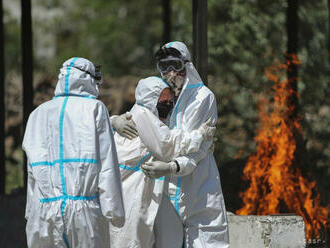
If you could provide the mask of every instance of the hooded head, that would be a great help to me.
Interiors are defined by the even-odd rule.
[[[179,51],[184,60],[189,61],[191,60],[191,57],[189,51],[187,47],[183,42],[177,41],[172,41],[174,42],[170,42],[164,45],[162,48],[173,48]]]
[[[93,63],[86,59],[77,57],[69,59],[63,63],[58,76],[58,82],[55,91],[55,96],[64,95],[69,95],[71,94],[76,95],[97,97],[99,96],[98,84],[102,81],[97,79],[95,71],[95,67]]]
[[[161,60],[166,60],[168,57],[169,61],[173,56],[182,60],[184,64],[184,68],[180,71],[170,70],[165,73],[161,73],[165,81],[167,81],[178,97],[185,85],[190,84],[194,84],[203,83],[191,60],[191,56],[187,47],[183,42],[178,41],[174,41],[168,43],[164,45],[157,51],[155,55],[157,62]]]
[[[158,101],[164,89],[169,88],[169,85],[160,78],[158,77],[147,77],[149,78],[142,79],[139,81],[135,92],[136,104],[143,106],[147,108],[153,113],[157,116],[159,116],[157,108]]]

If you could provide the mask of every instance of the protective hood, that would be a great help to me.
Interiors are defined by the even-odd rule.
[[[165,88],[169,88],[169,85],[162,79],[158,77],[147,77],[149,78],[141,79],[139,82],[136,88],[135,95],[136,100],[136,104],[143,106],[147,108],[154,114],[158,117],[158,112],[156,108],[157,103],[161,93]]]
[[[184,59],[190,61],[186,63],[186,76],[183,88],[183,91],[187,86],[188,85],[201,84],[202,82],[202,80],[199,74],[195,68],[192,62],[190,62],[191,58],[191,56],[187,47],[183,42],[178,41],[174,41],[166,44],[162,47],[170,48],[171,47],[176,49],[180,52]]]
[[[55,91],[55,96],[67,95],[88,96],[94,97],[98,97],[99,93],[97,82],[93,77],[86,72],[86,71],[93,75],[95,72],[95,68],[92,62],[83,58],[75,57],[67,60],[63,64],[58,77],[58,82]]]

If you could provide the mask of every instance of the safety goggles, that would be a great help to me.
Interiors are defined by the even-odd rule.
[[[93,74],[90,72],[75,66],[72,66],[75,68],[88,74],[94,79],[96,80],[98,85],[102,84],[103,80],[103,76],[101,71],[101,67],[103,66],[100,65],[96,65],[95,68],[95,73]]]
[[[177,72],[182,71],[185,67],[185,63],[182,59],[173,57],[169,58],[167,58],[159,60],[157,63],[157,68],[159,72],[163,74],[172,70]]]

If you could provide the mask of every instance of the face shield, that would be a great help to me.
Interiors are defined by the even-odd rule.
[[[101,67],[103,66],[100,65],[96,65],[95,67],[95,71],[93,75],[92,73],[88,71],[78,67],[79,66],[72,66],[75,68],[86,73],[92,77],[96,82],[97,85],[101,85],[103,82],[103,76],[101,71]]]

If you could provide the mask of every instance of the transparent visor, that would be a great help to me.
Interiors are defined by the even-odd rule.
[[[159,72],[163,74],[164,73],[168,72],[172,70],[178,72],[183,70],[185,66],[185,64],[183,60],[179,58],[168,58],[166,59],[162,59],[157,62],[157,68]]]
[[[103,76],[101,70],[101,65],[96,65],[95,68],[95,73],[93,74],[90,72],[82,69],[78,67],[74,66],[73,67],[88,74],[95,80],[98,85],[102,84],[103,80]]]

